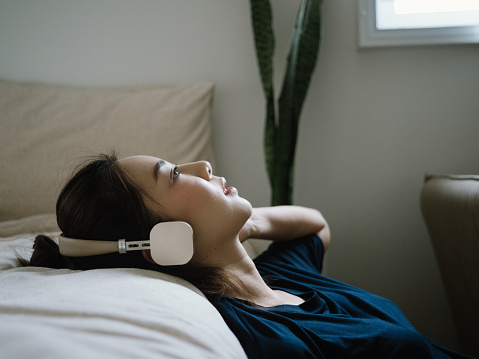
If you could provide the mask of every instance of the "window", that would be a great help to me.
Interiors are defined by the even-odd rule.
[[[479,43],[479,0],[360,0],[358,9],[359,23],[359,43],[360,47],[437,44],[472,43]]]

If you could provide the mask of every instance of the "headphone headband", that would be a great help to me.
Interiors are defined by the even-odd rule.
[[[150,249],[150,240],[140,241],[126,241],[124,238],[117,241],[89,240],[79,239],[67,237],[60,235],[58,238],[60,253],[65,256],[74,257],[90,256],[113,253],[117,252],[123,254],[129,251],[148,249]]]
[[[134,241],[127,241],[123,239],[116,241],[90,240],[71,238],[60,235],[58,238],[60,253],[65,256],[74,257],[78,257],[118,253],[124,254],[130,251],[150,249],[153,260],[158,264],[163,265],[178,265],[185,264],[193,257],[193,231],[190,225],[185,222],[163,222],[155,225],[150,232],[150,240]]]

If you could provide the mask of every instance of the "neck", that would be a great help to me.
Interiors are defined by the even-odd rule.
[[[197,265],[204,266],[208,266],[220,268],[233,276],[239,280],[240,284],[225,292],[224,295],[245,300],[266,307],[274,306],[282,304],[290,304],[297,305],[303,302],[301,298],[283,291],[272,290],[264,281],[253,262],[240,242],[238,236],[229,241],[214,242],[215,244],[211,246],[206,246],[196,249],[191,263]]]
[[[251,258],[248,255],[238,238],[230,241],[223,241],[224,245],[204,250],[204,247],[197,251],[195,248],[195,255],[192,263],[201,266],[210,266],[220,268],[241,281],[241,284],[235,288],[225,293],[225,295],[240,299],[244,299],[258,304],[265,303],[270,298],[274,297],[275,293],[264,281]]]
[[[264,281],[253,262],[243,249],[245,255],[242,260],[231,264],[224,268],[236,277],[240,279],[242,283],[240,287],[230,293],[225,293],[226,295],[251,302],[264,307],[270,307],[284,304],[299,305],[305,301],[299,297],[284,291],[271,289]]]
[[[241,250],[244,254],[236,261],[226,265],[223,269],[237,278],[241,281],[242,285],[230,293],[224,293],[227,295],[241,299],[245,299],[259,304],[259,303],[264,302],[266,298],[271,298],[274,294],[273,290],[267,285],[261,276],[251,258],[247,254],[243,247],[239,244],[241,246]]]

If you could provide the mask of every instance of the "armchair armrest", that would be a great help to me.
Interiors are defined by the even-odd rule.
[[[475,356],[479,356],[479,294],[479,176],[470,175],[464,176],[450,176],[426,175],[421,194],[421,209],[438,263],[456,328],[460,343],[465,353]]]

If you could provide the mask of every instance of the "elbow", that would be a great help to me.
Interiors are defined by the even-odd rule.
[[[329,247],[331,240],[330,230],[328,224],[327,226],[327,222],[324,227],[318,232],[317,233],[322,242],[324,247],[324,251],[326,252]]]
[[[324,248],[325,253],[329,247],[331,240],[331,234],[329,225],[323,215],[318,211],[318,213],[321,218],[321,227],[316,233],[322,241]]]

